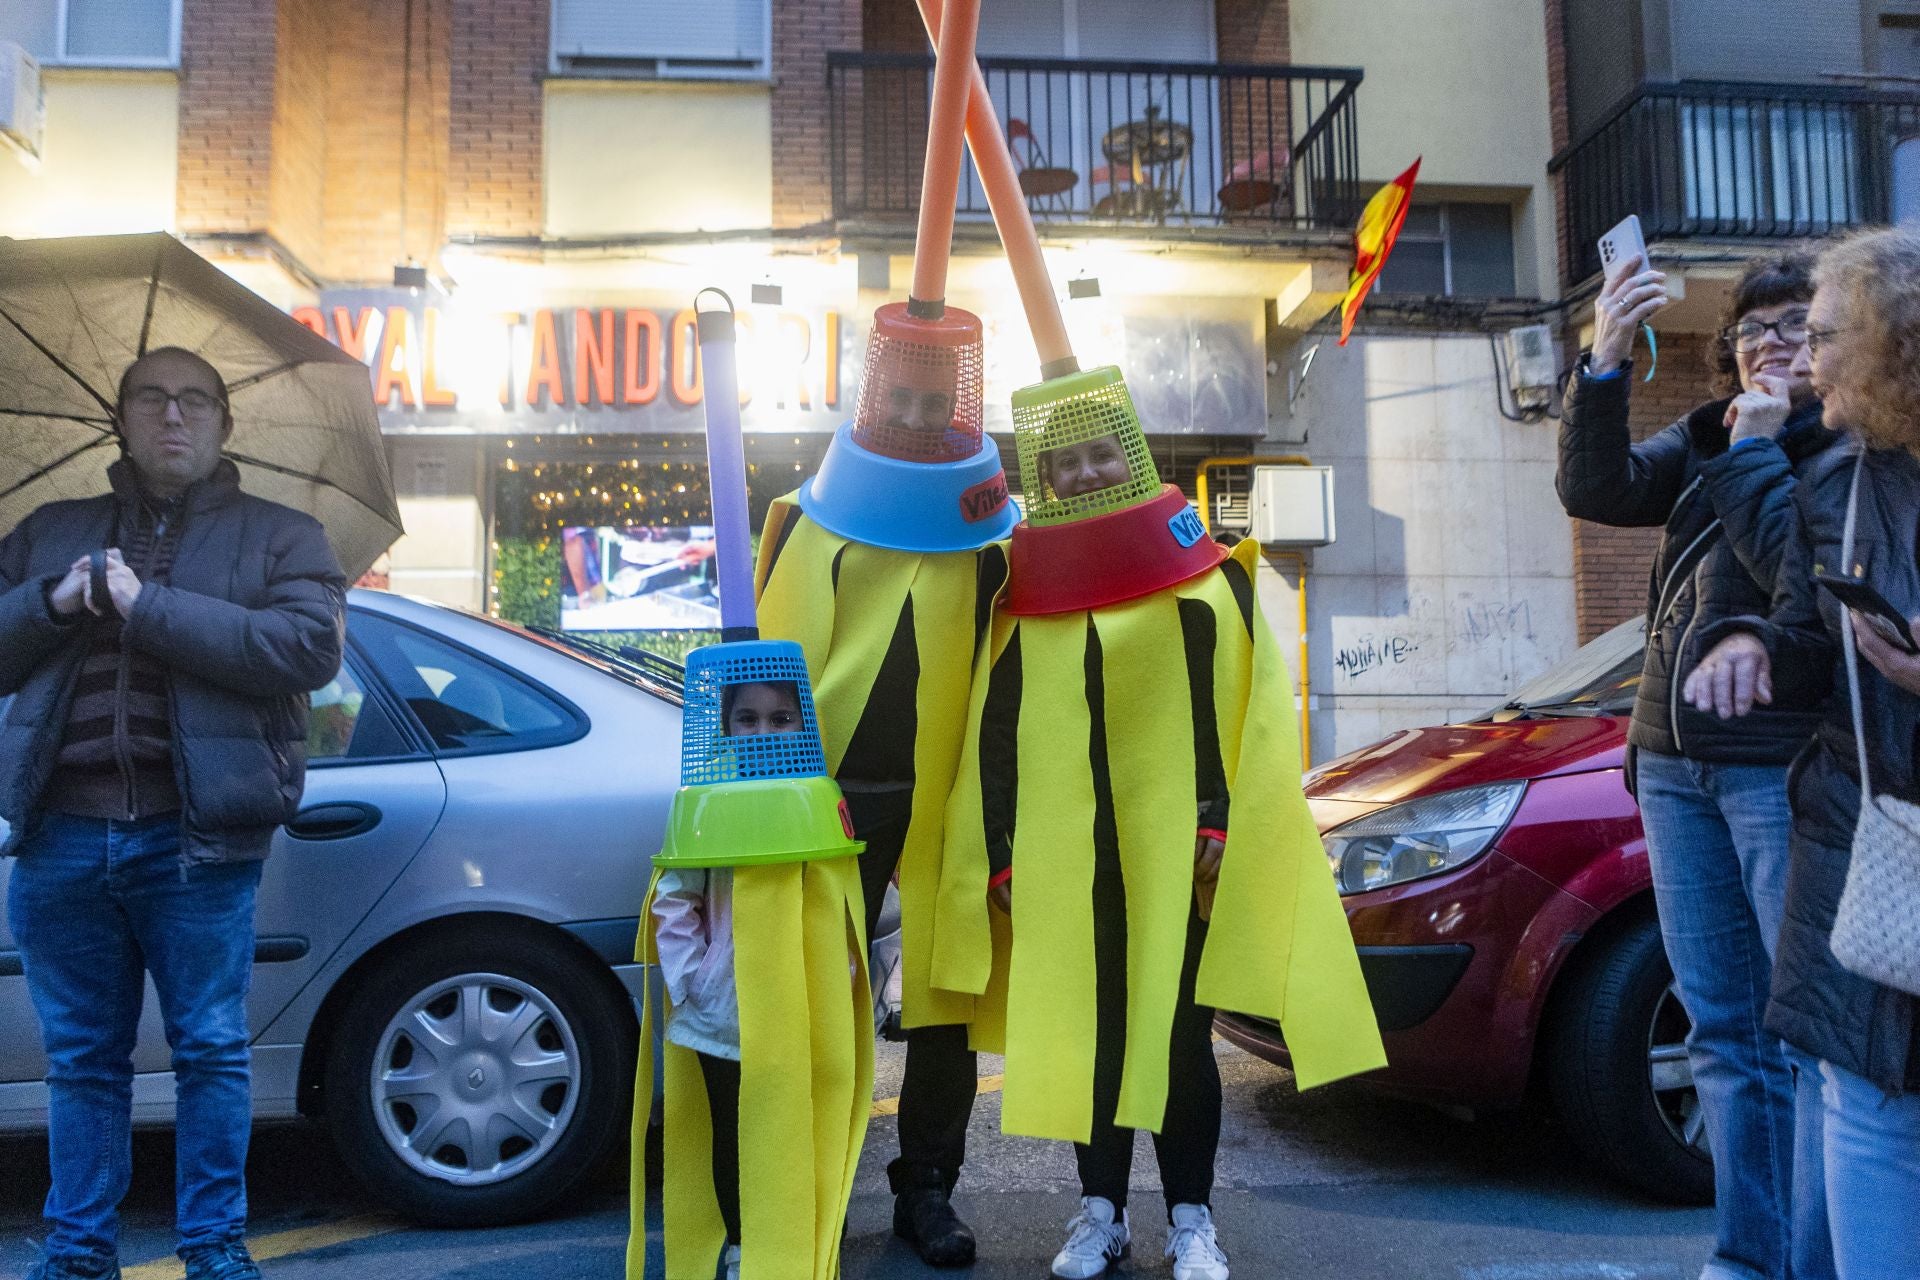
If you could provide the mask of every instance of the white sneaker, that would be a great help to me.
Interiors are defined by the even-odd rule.
[[[1172,1274],[1175,1280],[1229,1280],[1228,1258],[1217,1242],[1215,1226],[1208,1206],[1195,1204],[1174,1205],[1171,1214],[1171,1229],[1164,1255],[1173,1260]]]
[[[724,1266],[724,1280],[740,1280],[741,1254],[741,1247],[737,1245],[727,1245],[723,1253],[722,1259]]]
[[[1125,1210],[1121,1211],[1116,1223],[1114,1205],[1104,1197],[1088,1196],[1081,1199],[1081,1211],[1070,1221],[1068,1240],[1052,1262],[1051,1274],[1059,1280],[1091,1280],[1106,1273],[1109,1265],[1127,1257],[1130,1251],[1130,1230]]]

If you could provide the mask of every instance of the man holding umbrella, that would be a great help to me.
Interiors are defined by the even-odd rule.
[[[208,360],[178,347],[158,347],[137,358],[120,378],[113,420],[122,456],[107,469],[110,493],[39,506],[0,543],[0,695],[15,695],[0,735],[0,814],[11,826],[3,853],[18,855],[7,904],[49,1061],[51,1190],[44,1206],[49,1235],[34,1280],[116,1276],[117,1208],[129,1181],[132,1059],[146,970],[157,989],[177,1080],[177,1225],[189,1280],[249,1280],[260,1275],[245,1249],[245,1162],[251,1118],[246,997],[253,959],[253,897],[274,830],[294,814],[303,791],[308,693],[330,681],[342,660],[345,578],[321,524],[311,516],[242,491],[236,463],[221,455],[234,429],[227,382]]]

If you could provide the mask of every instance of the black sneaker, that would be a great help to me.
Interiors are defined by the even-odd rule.
[[[117,1262],[90,1264],[67,1260],[43,1259],[27,1272],[24,1280],[121,1280],[121,1270]]]
[[[943,1180],[936,1174],[930,1179],[908,1188],[896,1195],[894,1215],[894,1233],[911,1244],[925,1263],[936,1267],[968,1266],[975,1261],[976,1245],[974,1234],[953,1210]]]
[[[185,1280],[263,1280],[261,1273],[242,1242],[237,1240],[212,1244],[195,1246],[179,1251],[186,1270]]]

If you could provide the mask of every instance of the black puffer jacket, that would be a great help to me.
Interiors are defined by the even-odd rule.
[[[1568,515],[1611,526],[1666,527],[1648,587],[1648,644],[1628,737],[1635,748],[1723,763],[1784,764],[1792,760],[1813,732],[1824,685],[1796,681],[1794,672],[1775,672],[1775,699],[1743,720],[1725,721],[1693,709],[1678,696],[1687,674],[1709,647],[1703,641],[1715,620],[1764,612],[1770,597],[1726,540],[1719,514],[1702,480],[1702,468],[1728,451],[1729,433],[1723,423],[1729,400],[1708,402],[1640,444],[1633,444],[1627,422],[1632,369],[1612,378],[1591,378],[1583,362],[1568,391],[1560,434],[1557,490]],[[1781,434],[1792,456],[1804,459],[1827,448],[1836,438],[1821,426],[1817,400],[1796,410]]]
[[[160,660],[168,669],[173,759],[182,808],[182,851],[189,862],[264,859],[275,829],[294,815],[303,791],[309,692],[331,681],[343,658],[345,581],[321,525],[307,514],[241,492],[235,465],[223,459],[213,476],[188,490],[170,585],[145,583],[123,630],[123,643]],[[108,494],[41,506],[0,542],[0,695],[16,694],[0,727],[0,815],[12,828],[0,853],[10,852],[29,831],[56,759],[79,667],[86,653],[85,630],[53,619],[46,594],[76,559],[106,545],[117,499]],[[116,490],[126,493],[133,480],[125,460],[109,469]]]
[[[1790,783],[1794,825],[1786,907],[1776,958],[1768,1026],[1790,1043],[1893,1091],[1920,1091],[1920,1001],[1845,970],[1833,958],[1829,941],[1850,860],[1861,795],[1851,710],[1839,637],[1840,606],[1830,593],[1809,589],[1814,566],[1838,566],[1857,446],[1849,441],[1798,469],[1797,487],[1781,450],[1762,444],[1737,450],[1712,482],[1733,497],[1742,492],[1768,494],[1767,500],[1728,507],[1729,538],[1742,546],[1778,545],[1768,616],[1728,619],[1717,630],[1753,630],[1767,644],[1775,671],[1797,667],[1823,672],[1833,691],[1814,740],[1795,763]],[[1902,450],[1867,453],[1852,560],[1887,600],[1909,617],[1920,614],[1920,462]],[[1873,791],[1920,803],[1920,698],[1896,688],[1864,661],[1859,664]]]

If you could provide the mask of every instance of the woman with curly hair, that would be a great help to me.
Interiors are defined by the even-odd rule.
[[[1835,1259],[1841,1280],[1907,1280],[1920,1275],[1920,1235],[1912,1221],[1920,1205],[1920,999],[1843,966],[1830,942],[1850,870],[1865,783],[1873,796],[1920,803],[1920,657],[1904,654],[1811,578],[1822,567],[1866,581],[1905,616],[1920,615],[1920,231],[1897,229],[1868,232],[1831,247],[1816,264],[1805,346],[1795,366],[1823,398],[1826,423],[1847,438],[1799,472],[1789,526],[1766,615],[1735,619],[1689,680],[1684,694],[1695,709],[1737,715],[1743,708],[1715,706],[1715,686],[1743,650],[1759,646],[1776,672],[1792,668],[1818,673],[1831,691],[1816,737],[1796,763],[1792,784],[1791,867],[1767,1024],[1790,1045],[1818,1059],[1823,1080],[1825,1180]],[[1736,451],[1729,469],[1779,476],[1785,467],[1777,444],[1765,442]]]
[[[1569,386],[1560,440],[1558,490],[1569,515],[1613,526],[1665,526],[1648,587],[1648,645],[1628,735],[1630,775],[1641,810],[1663,937],[1681,1000],[1693,1022],[1687,1049],[1715,1167],[1717,1233],[1702,1280],[1817,1279],[1832,1275],[1819,1172],[1819,1082],[1813,1061],[1797,1061],[1764,1027],[1771,968],[1787,888],[1787,766],[1814,731],[1821,693],[1750,652],[1727,668],[1728,698],[1741,697],[1745,719],[1726,721],[1682,703],[1679,689],[1724,619],[1765,611],[1783,532],[1767,541],[1764,523],[1744,545],[1729,537],[1729,511],[1765,508],[1770,496],[1754,472],[1723,485],[1719,474],[1754,442],[1772,439],[1778,507],[1791,510],[1792,467],[1817,456],[1833,442],[1809,383],[1794,367],[1804,350],[1812,257],[1792,251],[1754,261],[1737,283],[1708,359],[1715,397],[1642,443],[1633,443],[1628,421],[1633,334],[1668,301],[1663,276],[1636,260],[1604,287],[1596,303],[1593,345]]]

